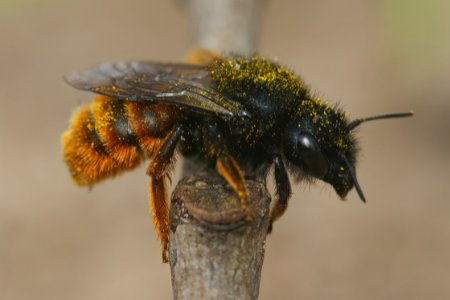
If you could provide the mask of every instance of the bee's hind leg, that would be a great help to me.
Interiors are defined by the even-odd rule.
[[[182,134],[182,130],[180,126],[176,125],[163,141],[160,146],[147,169],[147,174],[151,177],[149,189],[149,199],[150,209],[153,215],[153,219],[154,225],[157,231],[157,234],[160,239],[162,248],[162,258],[163,262],[168,262],[169,231],[168,230],[169,219],[168,208],[168,193],[166,179],[165,181],[166,176],[170,179],[170,173],[174,167],[175,161],[174,156],[177,144]]]

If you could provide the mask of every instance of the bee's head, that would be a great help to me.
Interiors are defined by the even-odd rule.
[[[410,116],[413,113],[406,113],[385,115],[356,120],[350,123],[347,122],[346,117],[338,110],[324,106],[320,101],[308,107],[303,107],[300,114],[293,118],[287,127],[284,137],[284,154],[289,162],[288,165],[298,180],[309,179],[319,179],[332,185],[338,195],[344,200],[351,187],[355,186],[361,199],[365,202],[365,198],[356,178],[355,170],[356,158],[358,149],[353,135],[352,130],[360,124],[365,121],[376,119]]]

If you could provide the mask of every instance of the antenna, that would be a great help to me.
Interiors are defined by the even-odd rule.
[[[365,204],[366,201],[364,195],[361,189],[357,180],[356,175],[353,168],[350,163],[347,159],[345,155],[341,152],[339,152],[339,154],[344,161],[346,165],[349,170],[354,183],[356,189],[361,199]]]
[[[348,129],[351,130],[358,126],[362,123],[368,121],[382,119],[395,118],[404,117],[413,116],[413,111],[408,112],[400,113],[387,114],[369,117],[365,118],[357,119],[353,121],[348,125]]]

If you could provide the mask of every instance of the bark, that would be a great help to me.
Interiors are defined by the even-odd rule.
[[[251,221],[246,221],[246,214],[242,209],[241,203],[235,191],[219,176],[204,172],[200,174],[195,174],[180,181],[172,195],[169,220],[170,232],[169,261],[171,269],[174,299],[258,299],[260,281],[265,249],[265,244],[269,220],[270,195],[263,183],[247,180],[247,187],[249,191],[252,207],[255,211],[255,218]]]

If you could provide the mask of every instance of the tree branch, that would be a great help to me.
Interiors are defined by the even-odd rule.
[[[169,262],[171,267],[172,281],[174,299],[180,300],[189,299],[257,299],[259,294],[260,281],[265,249],[265,243],[269,221],[270,194],[262,183],[248,180],[247,185],[251,201],[251,205],[255,210],[255,218],[251,221],[246,221],[246,214],[242,209],[241,203],[236,192],[220,177],[207,172],[193,175],[180,181],[172,195],[169,220],[170,232]]]
[[[265,0],[183,0],[189,13],[192,36],[191,42],[194,47],[201,47],[220,52],[232,51],[247,54],[253,54],[257,41],[261,16]]]
[[[177,186],[171,198],[169,222],[169,261],[171,270],[174,299],[258,299],[260,281],[265,249],[265,242],[269,221],[270,194],[262,183],[246,181],[251,203],[255,210],[255,220],[247,221],[237,194],[216,172],[196,173],[199,169],[194,160],[185,159],[183,171],[185,178]],[[190,40],[192,47],[204,47],[221,53],[231,51],[247,54],[253,54],[257,40],[261,16],[265,0],[179,0],[184,4],[189,16],[192,36]]]

